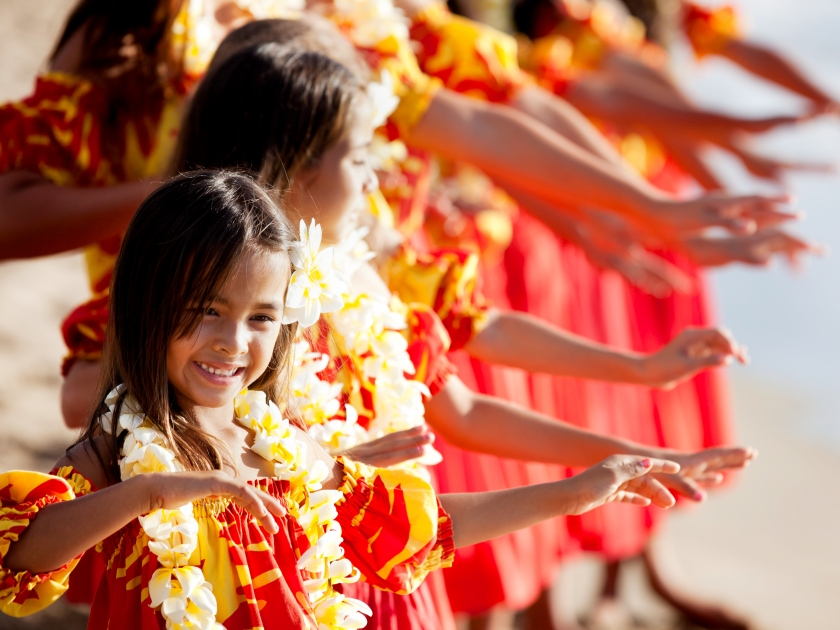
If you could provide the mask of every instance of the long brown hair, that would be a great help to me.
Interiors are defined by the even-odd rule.
[[[189,335],[200,323],[204,305],[209,303],[243,255],[253,250],[287,256],[294,236],[274,201],[251,178],[231,172],[203,171],[181,175],[165,183],[142,203],[128,228],[115,264],[110,297],[110,315],[102,362],[102,372],[97,400],[103,400],[108,392],[122,382],[156,428],[166,438],[181,463],[190,470],[220,469],[223,460],[218,443],[179,407],[166,371],[166,356],[169,340]],[[282,395],[281,376],[286,373],[296,326],[284,326],[275,346],[269,367],[250,387],[265,391],[269,399],[278,403]],[[122,437],[115,434],[106,437],[106,453],[96,452],[111,483],[120,479],[118,464]],[[91,442],[103,433],[98,423],[101,409],[94,413],[78,442]]]
[[[52,61],[75,34],[83,32],[80,60],[75,72],[91,80],[105,90],[109,103],[109,118],[105,124],[113,126],[120,116],[157,115],[162,105],[165,93],[172,81],[182,76],[184,51],[175,49],[172,42],[173,24],[186,0],[80,0],[71,13],[51,56]]]
[[[180,135],[175,167],[179,171],[200,168],[237,168],[249,172],[267,186],[276,186],[278,196],[282,196],[293,179],[302,169],[316,164],[325,151],[346,133],[351,102],[362,92],[362,82],[345,67],[320,53],[290,49],[279,44],[267,43],[248,47],[233,54],[213,69],[203,81],[193,98]]]

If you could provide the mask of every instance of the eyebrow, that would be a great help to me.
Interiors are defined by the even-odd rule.
[[[259,310],[282,310],[280,306],[273,302],[264,302],[256,305],[255,304],[255,308]],[[212,302],[217,302],[225,306],[229,306],[229,300],[221,296],[214,296],[211,298]]]

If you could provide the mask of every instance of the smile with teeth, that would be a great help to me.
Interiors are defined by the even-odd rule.
[[[238,373],[241,368],[240,367],[236,367],[229,370],[224,370],[217,368],[211,366],[200,362],[195,363],[203,370],[209,373],[219,376],[225,377],[229,377],[233,376]]]

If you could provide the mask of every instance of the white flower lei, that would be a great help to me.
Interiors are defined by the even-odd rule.
[[[264,392],[245,390],[236,396],[234,403],[238,422],[255,432],[253,451],[274,464],[274,475],[290,484],[289,514],[301,525],[311,546],[297,561],[297,569],[306,571],[312,576],[303,583],[320,630],[354,630],[365,626],[372,612],[366,604],[336,592],[335,584],[356,582],[361,574],[344,556],[342,532],[338,522],[336,504],[342,497],[341,491],[321,489],[328,472],[321,460],[306,466],[306,444],[296,438],[292,426],[273,402],[267,401]],[[224,629],[216,620],[217,605],[211,586],[199,567],[190,562],[198,544],[198,526],[191,503],[175,509],[160,509],[138,519],[149,540],[149,548],[157,557],[161,567],[155,570],[149,583],[150,607],[159,608],[169,630],[186,630],[193,627],[202,630]],[[127,431],[120,463],[122,480],[141,474],[157,472],[177,472],[185,470],[156,429],[121,384],[106,397],[108,412],[102,416],[102,428],[109,433],[113,430],[115,407],[124,394],[123,406],[116,422],[119,431]]]
[[[333,315],[334,327],[355,366],[361,369],[361,374],[354,373],[356,379],[376,379],[372,389],[374,417],[366,430],[357,423],[358,413],[352,405],[345,404],[345,420],[335,419],[340,406],[338,399],[342,391],[341,384],[328,384],[318,376],[328,365],[330,356],[312,351],[306,342],[296,343],[292,376],[293,399],[300,403],[299,413],[306,421],[311,436],[331,454],[338,454],[357,445],[377,439],[394,432],[409,429],[426,423],[423,399],[432,395],[424,383],[405,377],[416,372],[407,350],[408,345],[401,331],[409,327],[403,315],[391,308],[386,299],[359,293],[353,295],[345,294],[343,307]],[[333,260],[335,273],[345,270],[350,274],[373,257],[364,240],[367,228],[359,228],[334,249]],[[432,446],[426,446],[423,455],[413,463],[432,465],[441,462],[441,456]]]

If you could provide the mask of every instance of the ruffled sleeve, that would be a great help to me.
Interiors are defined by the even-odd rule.
[[[486,323],[488,304],[478,288],[478,255],[458,250],[441,250],[428,254],[418,252],[405,244],[384,266],[383,274],[391,290],[397,293],[403,302],[423,304],[433,309],[445,327],[450,339],[449,351],[459,350],[477,334]]]
[[[684,31],[694,51],[697,58],[721,53],[732,40],[737,39],[741,36],[741,30],[736,12],[732,6],[725,6],[715,9],[710,9],[687,2],[684,6],[683,23]]]
[[[411,46],[411,41],[391,34],[374,46],[369,48],[357,45],[357,50],[378,76],[383,70],[389,74],[393,84],[394,94],[401,100],[389,119],[388,132],[391,139],[405,137],[414,129],[429,107],[433,98],[442,85],[440,79],[430,77],[421,70],[416,56]]]
[[[429,75],[440,79],[447,88],[472,97],[493,102],[509,102],[530,79],[519,67],[516,39],[497,30],[462,17],[453,15],[444,3],[431,5],[414,16],[411,27],[411,38],[417,45],[417,56],[421,69]]]
[[[23,100],[6,104],[0,107],[0,172],[23,169],[37,173],[59,185],[77,185],[84,186],[116,183],[111,164],[101,155],[102,133],[101,122],[106,112],[107,104],[103,94],[85,79],[62,73],[50,73],[38,78],[33,93]]]
[[[3,561],[12,543],[16,542],[44,506],[63,501],[73,500],[76,496],[74,485],[84,492],[81,475],[71,481],[58,476],[26,471],[12,471],[0,475],[0,611],[14,617],[22,617],[46,608],[67,590],[69,575],[78,562],[79,557],[50,572],[34,574],[27,571],[15,572],[3,566]],[[65,473],[72,476],[71,469],[66,469]]]
[[[402,332],[408,343],[407,351],[416,370],[411,379],[423,382],[434,396],[445,387],[450,377],[457,373],[457,369],[446,356],[450,349],[451,341],[448,333],[440,318],[430,306],[419,302],[404,303],[397,295],[392,297],[391,308],[404,316],[408,326]]]
[[[344,482],[341,488],[343,498],[338,505],[338,521],[342,527],[346,557],[361,571],[365,580],[376,587],[402,594],[410,592],[417,588],[428,573],[439,568],[451,566],[454,555],[451,519],[441,506],[430,484],[415,473],[406,470],[374,468],[344,459]]]

